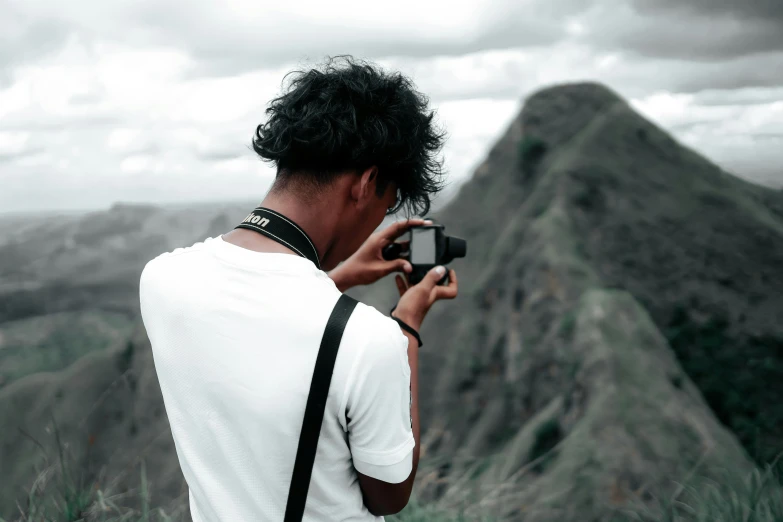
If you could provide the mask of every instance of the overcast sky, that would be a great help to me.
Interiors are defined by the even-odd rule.
[[[291,69],[306,67],[331,54],[352,54],[407,73],[427,96],[451,138],[443,152],[453,185],[466,178],[520,109],[524,97],[539,88],[561,81],[599,80],[629,99],[641,112],[736,175],[775,186],[783,186],[783,0],[530,0],[347,2],[204,0],[116,0],[110,1],[0,0],[0,212],[54,209],[106,208],[116,201],[182,202],[194,200],[261,199],[273,176],[273,169],[255,157],[247,145],[268,101],[280,92],[283,75]]]

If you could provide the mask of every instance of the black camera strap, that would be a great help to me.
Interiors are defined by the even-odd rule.
[[[252,230],[262,234],[293,250],[302,257],[306,258],[313,262],[320,271],[321,267],[319,256],[312,240],[298,225],[278,212],[262,207],[256,207],[236,228],[242,228]]]
[[[300,522],[303,517],[327,399],[337,355],[345,327],[358,301],[343,293],[335,305],[326,324],[317,356],[305,409],[304,417],[296,454],[284,518],[284,522]],[[301,256],[310,260],[321,270],[317,251],[309,236],[295,223],[277,212],[258,206],[236,228],[246,228],[263,234],[295,251]]]
[[[316,361],[309,393],[288,496],[284,522],[300,522],[303,516],[322,423],[335,362],[345,327],[358,301],[343,293],[338,300],[328,320],[322,339]]]

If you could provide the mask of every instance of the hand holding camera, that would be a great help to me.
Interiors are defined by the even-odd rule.
[[[415,285],[409,286],[401,275],[394,277],[401,297],[391,316],[398,318],[414,329],[418,331],[427,313],[434,302],[443,299],[452,299],[456,297],[458,292],[458,283],[456,273],[453,269],[447,270],[442,266],[438,266],[429,270],[421,281]],[[445,276],[449,279],[448,286],[439,284]]]
[[[434,302],[441,299],[451,299],[457,296],[457,279],[454,271],[443,266],[456,258],[464,257],[466,253],[466,243],[463,239],[445,235],[443,226],[424,219],[410,219],[395,223],[369,237],[357,252],[329,274],[341,291],[357,285],[370,284],[392,272],[403,272],[405,276],[397,274],[396,281],[401,298],[393,316],[407,323],[418,330],[424,317]]]
[[[396,222],[382,230],[371,235],[353,255],[329,273],[340,291],[344,291],[351,287],[371,284],[394,271],[407,273],[413,270],[411,263],[404,257],[396,255],[391,256],[386,254],[388,247],[401,248],[404,244],[394,243],[396,239],[408,232],[411,227],[433,224],[422,219],[410,219]]]
[[[390,260],[403,256],[410,262],[412,269],[406,273],[407,277],[397,275],[395,279],[401,298],[392,315],[407,323],[411,327],[418,330],[426,314],[434,302],[441,299],[453,299],[458,294],[457,279],[454,269],[448,271],[444,265],[452,260],[466,255],[466,241],[456,237],[445,235],[443,225],[428,223],[408,227],[408,237],[401,242],[393,243],[383,248],[383,257]]]

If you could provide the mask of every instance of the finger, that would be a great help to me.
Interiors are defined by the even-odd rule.
[[[427,224],[431,224],[432,222],[428,220],[426,221],[422,219],[410,219],[398,221],[389,226],[381,232],[381,237],[386,240],[393,241],[398,237],[405,233],[411,226],[417,226]]]
[[[420,283],[417,284],[417,287],[421,287],[427,290],[432,290],[443,277],[445,275],[446,271],[445,267],[441,266],[437,266],[429,270]]]
[[[400,296],[403,296],[407,289],[407,287],[403,277],[400,275],[395,275],[395,280]]]
[[[458,283],[456,273],[454,269],[449,269],[449,284],[446,286],[437,286],[434,290],[436,294],[435,296],[436,300],[445,299],[453,299],[457,296],[458,292]]]
[[[412,270],[412,265],[407,259],[399,258],[388,262],[384,264],[383,271],[384,275],[394,272],[399,272],[410,273]]]
[[[405,273],[411,273],[413,268],[412,269],[412,264],[406,259],[399,259],[397,260],[396,261],[396,269],[397,271],[401,271]]]

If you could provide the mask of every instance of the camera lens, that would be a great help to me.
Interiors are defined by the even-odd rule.
[[[457,237],[449,236],[447,239],[446,257],[450,260],[458,258],[466,257],[466,240]]]

